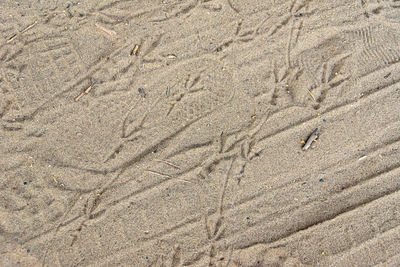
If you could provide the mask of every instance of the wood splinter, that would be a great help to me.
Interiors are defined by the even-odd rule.
[[[85,90],[85,94],[88,94],[92,88],[92,85],[90,86]]]
[[[38,22],[39,21],[35,21],[35,22],[29,25],[23,30],[18,34],[22,34],[34,27]],[[7,41],[7,43],[9,43],[13,41],[18,35],[17,33],[13,34]]]
[[[137,43],[132,50],[130,54],[130,56],[134,56],[133,55],[137,56],[138,54],[139,46]]]
[[[97,23],[95,23],[95,26],[100,30],[110,37],[113,38],[118,34],[113,30],[108,29]]]
[[[316,99],[312,93],[309,89],[307,89],[308,93],[315,102],[317,102]]]
[[[91,91],[92,87],[92,85],[88,87],[85,91],[81,93],[76,97],[74,99],[75,102],[80,101],[78,100],[84,96],[84,95],[89,93]]]
[[[75,99],[75,102],[79,101],[80,98],[84,96],[85,93],[83,92],[80,94],[76,97],[75,97],[74,101]]]
[[[319,137],[319,128],[316,128],[309,137],[305,143],[302,149],[304,150],[302,151],[304,151],[310,148],[313,142],[315,142]]]

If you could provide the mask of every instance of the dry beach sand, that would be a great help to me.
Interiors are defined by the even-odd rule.
[[[69,0],[1,0],[0,5],[0,266],[400,266],[400,2],[396,0],[182,0]],[[302,150],[303,143],[318,126],[319,137],[308,150]]]

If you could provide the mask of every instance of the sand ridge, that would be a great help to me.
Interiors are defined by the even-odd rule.
[[[0,266],[386,266],[400,266],[400,176],[400,4],[394,0],[349,1],[277,0],[186,0],[20,1],[5,0],[0,6]],[[306,151],[301,148],[317,127],[318,136]]]

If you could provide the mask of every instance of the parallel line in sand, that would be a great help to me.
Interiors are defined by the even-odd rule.
[[[314,226],[326,223],[340,216],[364,206],[368,205],[381,198],[397,193],[400,189],[400,185],[394,191],[392,190],[387,191],[380,195],[375,196],[352,206],[348,207],[340,212],[331,215],[324,219],[305,226],[295,232],[289,233],[276,239],[276,240],[270,241],[274,243],[290,237],[295,234],[305,231],[312,228]],[[166,235],[170,234],[177,230],[186,226],[193,227],[189,225],[201,221],[204,216],[194,216],[188,220],[179,224],[174,226],[174,227],[147,238],[142,238],[138,240],[138,242],[146,242],[145,246],[149,245],[147,243],[157,239],[162,238]],[[351,190],[355,190],[356,187],[361,187],[365,184],[371,183],[385,175],[389,175],[391,172],[400,173],[400,163],[384,172],[376,175],[372,175],[366,180],[339,193],[333,196],[336,196]],[[218,209],[213,209],[215,210],[210,210],[207,216],[213,216]],[[229,211],[237,206],[225,208],[225,211]],[[258,227],[258,225],[255,225],[245,231],[248,231]],[[228,243],[225,241],[220,241],[224,243]],[[128,248],[123,248],[120,250],[124,250]],[[312,205],[315,201],[311,203]],[[207,247],[202,248],[206,249]]]
[[[184,223],[180,225],[184,226],[186,224]],[[167,234],[166,232],[165,234]]]
[[[362,99],[354,99],[350,101],[344,101],[343,103],[328,108],[324,111],[321,111],[324,115],[332,113],[333,111],[346,108],[348,106],[358,102],[359,106],[360,105],[368,99],[368,98],[381,93],[385,92],[386,89],[397,83],[399,83],[400,79],[398,80],[393,80],[389,82],[379,90],[377,91],[372,89],[367,91]],[[287,126],[272,133],[258,139],[258,142],[262,142],[266,140],[274,137],[280,134],[288,131],[307,122],[318,119],[313,116],[310,116],[292,125]],[[103,172],[107,173],[112,172],[118,170],[114,168],[115,169],[109,170],[98,170],[98,172]],[[95,171],[97,170],[91,169],[91,171]],[[392,66],[390,66],[386,68],[390,68]],[[207,116],[207,113],[206,115],[203,116]]]
[[[213,112],[214,110],[205,113],[200,117],[193,120],[188,124],[182,127],[175,132],[168,136],[164,138],[141,153],[121,165],[114,168],[110,170],[105,170],[99,171],[90,169],[91,171],[99,174],[105,174],[115,172],[119,170],[123,171],[118,175],[120,175],[134,164],[149,154],[157,147],[164,143],[169,141],[194,123]],[[143,188],[120,198],[108,204],[108,207],[113,207],[124,200],[128,199],[133,196],[150,190],[155,188],[156,186],[161,185],[169,181],[176,182],[170,179],[166,179],[155,184],[150,185]],[[29,238],[29,240],[42,236],[44,234],[39,234],[34,237]],[[89,190],[90,192],[95,190]],[[84,191],[79,193],[85,193]],[[74,191],[73,189],[69,191]],[[81,217],[83,216],[78,216]]]
[[[204,216],[199,216],[197,217],[193,217],[190,219],[186,221],[176,225],[168,230],[158,234],[161,236],[155,236],[154,236],[153,240],[154,239],[158,237],[166,235],[173,232],[175,230],[185,226],[186,225],[191,223],[195,223],[202,219],[203,217]],[[231,210],[231,209],[239,206],[240,205],[241,206],[249,201],[250,201],[256,197],[251,197],[253,198],[250,198],[246,201],[239,203],[240,204],[234,207],[229,207],[229,206],[224,210]],[[209,211],[208,216],[212,216],[216,211],[216,208],[214,211],[210,210],[210,213]],[[167,182],[173,183],[174,182],[168,179],[167,178]],[[264,193],[259,194],[258,198],[266,193],[262,192]],[[273,190],[275,191],[282,187],[280,187],[275,189]],[[391,144],[390,145],[395,143],[394,141],[389,143]],[[381,153],[378,151],[376,151],[377,154]],[[75,217],[73,221],[77,219]],[[152,240],[152,238],[149,239]]]
[[[376,96],[374,95],[381,94],[386,88],[390,88],[393,85],[400,82],[400,79],[389,84],[384,86],[379,90],[378,91],[374,90],[370,90],[365,94],[363,98],[349,101],[345,101],[345,102],[335,106],[327,108],[325,111],[320,111],[325,115],[329,114],[337,110],[340,112],[339,108],[340,109],[345,109],[347,106],[355,104],[361,105],[364,102],[371,97]],[[290,125],[260,138],[259,141],[263,141],[269,139],[278,135],[282,133],[286,132],[303,124],[309,122],[313,120],[317,120],[319,118],[315,118],[315,116],[309,116],[303,120],[299,121],[292,125]]]
[[[251,202],[250,201],[254,199],[255,200],[260,198],[267,194],[267,193],[263,191],[254,195],[241,200],[236,203],[236,207],[245,205],[249,203],[251,204]],[[302,176],[299,180],[294,183],[291,182],[283,184],[278,187],[274,188],[274,190],[268,192],[270,193],[289,186],[294,186],[298,184],[300,184],[304,181],[301,178],[306,177],[309,175],[304,175],[306,176]],[[348,189],[360,183],[367,181],[370,178],[367,178],[357,183],[343,189],[343,190]],[[390,172],[388,171],[393,170],[400,166],[400,165],[395,165],[389,168],[388,168],[386,172]],[[392,142],[387,146],[383,146],[384,148],[399,142],[400,138],[395,141],[396,142]],[[343,163],[343,161],[334,164],[327,168],[328,169],[334,168],[337,164],[342,163]],[[316,201],[311,201],[304,204],[308,204],[314,202]],[[291,211],[296,210],[292,208],[286,211]],[[352,164],[350,162],[349,164],[345,164],[345,166],[348,166]],[[228,206],[226,209],[229,210],[232,208]],[[377,174],[384,174],[385,172],[381,172]],[[381,149],[381,147],[377,147],[376,149]],[[269,214],[269,216],[273,215],[274,214]],[[340,170],[343,170],[347,168],[344,168]],[[373,149],[375,148],[370,148]],[[276,177],[278,176],[273,176]]]
[[[349,190],[354,188],[352,187],[362,186],[362,184],[366,183],[370,180],[372,180],[378,177],[379,176],[384,175],[388,173],[393,171],[400,170],[400,163],[383,172],[376,175],[372,175],[370,176],[365,180],[361,182],[354,185],[343,190],[341,193]],[[246,202],[238,203],[239,205],[233,206],[229,206],[223,210],[228,211],[237,208],[240,204],[240,206],[247,204],[248,201],[244,201]],[[162,236],[163,236],[173,231],[164,231],[166,232],[162,232]],[[140,241],[144,241],[152,239],[152,237],[148,237],[150,238],[145,238]],[[216,215],[214,213],[210,212],[209,212],[208,216]],[[180,224],[183,226],[187,224],[189,222],[185,223],[187,222]],[[267,193],[263,192],[260,196],[262,196]],[[255,199],[256,198],[252,198],[248,200],[250,201]],[[263,222],[265,218],[261,219],[259,220]],[[284,187],[284,186],[280,187],[275,189],[278,189]],[[314,201],[310,204],[317,202],[318,201]],[[155,234],[154,238],[158,238]],[[272,215],[270,214],[269,213],[268,217]],[[203,216],[199,216],[200,219]],[[192,220],[193,219],[189,220],[192,221]],[[337,195],[339,194],[334,194]]]
[[[272,241],[273,242],[277,242],[282,239],[286,238],[301,231],[304,231],[311,228],[311,227],[333,219],[341,215],[366,205],[380,198],[382,198],[393,193],[394,192],[384,193],[386,194],[376,196],[371,199],[367,199],[367,201],[354,205],[352,209],[347,208],[346,210],[339,213],[334,214],[328,218],[319,221],[307,226],[300,229],[296,232],[282,237],[278,240]],[[150,237],[146,238],[139,239],[140,242],[145,242],[152,241],[156,239],[164,237],[166,235],[173,233],[174,231],[184,227],[192,223],[196,223],[200,221],[204,216],[198,216],[190,219],[184,222],[174,226],[174,227]],[[345,193],[350,190],[356,190],[352,187],[360,187],[364,184],[367,184],[370,180],[374,180],[378,179],[384,175],[388,174],[391,172],[399,172],[400,168],[400,163],[382,173],[376,174],[378,175],[373,175],[358,184],[355,185],[344,190]],[[209,211],[208,216],[212,216],[218,210],[216,209]],[[228,211],[237,207],[237,206],[233,207],[229,207],[225,208],[225,211]],[[259,225],[255,225],[249,229],[257,227]],[[262,196],[267,193],[262,193],[261,196]],[[251,198],[249,201],[253,200],[255,198]],[[315,201],[310,204],[316,203]],[[267,217],[271,216],[270,213]],[[259,220],[263,222],[263,219]],[[342,194],[340,193],[335,195]]]
[[[203,117],[199,117],[189,123],[174,133],[168,136],[161,140],[157,143],[149,148],[145,150],[140,154],[131,159],[120,166],[106,173],[114,172],[120,170],[122,171],[118,176],[122,175],[123,172],[127,170],[130,166],[146,156],[152,152],[155,148],[161,144],[170,140],[175,136],[189,127],[194,123],[201,119]],[[150,185],[143,188],[113,201],[106,206],[113,207],[124,200],[141,193],[146,192],[154,188],[159,185],[169,181],[176,182],[170,179],[166,179],[155,184]],[[35,237],[39,237],[44,234],[38,234],[40,235],[35,235]],[[211,111],[202,116],[206,116],[213,111]],[[34,238],[29,238],[30,241]],[[104,191],[104,187],[102,190]],[[81,217],[83,216],[78,216]]]
[[[383,90],[387,90],[387,88],[389,88],[394,84],[398,82],[399,81],[391,81],[393,82],[388,85],[387,85],[378,91],[371,91],[368,95],[368,96],[361,99],[358,99],[335,106],[329,109],[328,113],[332,112],[332,111],[340,108],[344,108],[343,109],[347,106],[359,101],[360,105],[367,100],[369,95],[371,97],[383,92]],[[175,181],[168,179],[165,180],[160,182],[155,185],[151,186],[147,186],[144,190],[137,191],[133,194],[131,194],[128,196],[121,197],[124,199],[127,199],[131,197],[140,193],[144,193],[152,189],[156,186],[162,185],[167,182],[171,182],[173,183]],[[296,127],[304,123],[312,120],[316,118],[315,117],[311,117],[311,118],[304,120],[301,122],[291,126],[283,128],[283,129],[276,132],[265,137],[263,138],[271,138],[279,134],[280,133],[287,131],[292,128]],[[261,195],[255,198],[254,197],[246,201],[250,201],[259,197],[261,197],[265,194],[261,194]],[[180,224],[179,224],[181,228],[189,222],[184,222]],[[209,215],[213,214],[216,210],[215,211],[211,210],[209,213]],[[197,220],[201,220],[201,216],[197,216]],[[167,232],[166,232],[161,235],[168,234],[168,232]],[[194,220],[193,219],[193,218],[189,220],[190,221]],[[119,200],[122,201],[122,199]],[[174,229],[176,228],[175,226]]]
[[[329,111],[333,111],[331,110],[342,107],[353,103],[359,100],[357,98],[357,100],[350,102],[348,102],[342,105],[340,105],[336,107],[330,109]],[[373,95],[374,95],[379,92],[381,92],[382,88],[380,91],[376,92],[372,92],[368,94],[368,96]],[[390,85],[384,86],[387,87],[388,87],[396,83],[398,83],[396,82],[398,81],[394,82]],[[276,135],[274,134],[271,135],[266,137],[268,138],[274,136],[272,135]],[[306,230],[305,228],[304,230]]]
[[[293,232],[283,235],[268,242],[273,244],[278,242],[282,242],[283,239],[289,238],[295,235],[306,231],[310,231],[310,229],[319,225],[325,224],[339,217],[349,213],[353,212],[357,209],[370,205],[376,201],[383,198],[395,195],[400,193],[400,183],[395,189],[387,190],[381,194],[376,195],[359,202],[359,203],[350,206],[344,209],[337,213],[332,214],[326,217],[321,220],[318,220],[311,224],[306,225],[300,228]],[[370,179],[379,179],[380,176],[388,174],[389,172],[385,172],[376,176]],[[393,171],[399,172],[400,168],[400,164],[395,169],[390,172],[395,172]],[[353,187],[362,186],[362,185],[357,184],[357,185]],[[368,179],[365,183],[369,183]],[[351,188],[345,191],[349,191]]]
[[[399,184],[394,190],[389,190],[383,193],[356,204],[352,206],[347,207],[339,212],[326,217],[321,220],[318,220],[312,223],[299,228],[295,231],[289,232],[283,235],[272,238],[268,241],[264,240],[260,241],[260,240],[254,242],[257,243],[270,243],[273,247],[275,243],[282,242],[282,240],[289,238],[297,234],[299,234],[305,231],[310,231],[313,227],[327,223],[338,217],[343,216],[348,213],[354,212],[356,209],[367,206],[376,201],[383,198],[393,195],[400,192],[400,181]],[[229,237],[225,237],[224,240],[218,242],[225,244],[221,247],[227,248],[233,245],[229,241]],[[250,232],[260,227],[257,224],[247,228],[245,232],[239,231],[242,233]],[[398,164],[395,169],[390,171],[395,171],[400,174],[400,164]],[[384,175],[389,173],[385,171],[385,173],[377,175],[370,179],[379,178]],[[253,242],[252,244],[244,246],[240,248],[246,248],[254,245]],[[199,250],[201,251],[206,250],[208,246],[206,246]],[[265,218],[271,216],[269,215],[263,219],[259,219],[259,222],[263,222]],[[367,179],[363,184],[370,182]],[[362,186],[362,185],[357,184],[357,185],[353,187]],[[315,201],[310,204],[318,203],[319,202]],[[258,232],[262,232],[263,226]],[[355,188],[351,188],[347,188],[350,190]],[[235,237],[233,233],[232,238]],[[334,195],[340,195],[340,193]],[[325,205],[330,205],[328,204],[322,204]],[[306,206],[312,206],[308,205]]]
[[[386,236],[392,236],[396,234],[400,234],[400,222],[399,224],[383,232],[381,232],[371,238],[368,239],[360,243],[355,246],[353,246],[348,249],[338,253],[329,255],[331,258],[343,257],[355,251],[364,249],[362,247],[362,246],[366,246],[370,247],[376,245],[375,243],[380,241],[379,239]]]

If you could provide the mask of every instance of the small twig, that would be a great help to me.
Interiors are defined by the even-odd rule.
[[[23,30],[19,33],[17,33],[11,36],[7,41],[7,43],[9,43],[13,41],[18,35],[24,33],[33,27],[39,22],[37,21],[35,21],[35,22],[29,25]]]
[[[92,85],[91,85],[85,90],[85,94],[88,94],[92,88]]]
[[[25,28],[21,33],[23,33],[34,27],[38,22],[39,21],[35,21],[35,22]]]
[[[10,37],[7,41],[7,43],[12,42],[17,36],[17,34],[14,34],[14,35]]]
[[[181,170],[182,169],[178,166],[170,162],[163,160],[157,159],[155,160],[163,163],[164,163],[177,169]]]
[[[78,100],[86,94],[83,92],[80,94],[76,97],[75,97],[74,101],[75,99],[75,102],[80,101]]]
[[[137,43],[134,48],[132,50],[130,54],[131,56],[135,55],[136,57],[138,54],[139,46]]]
[[[366,159],[368,157],[365,155],[363,156],[358,159],[360,161]]]
[[[312,143],[316,141],[319,137],[319,128],[316,128],[309,137],[305,143],[303,147],[303,151],[304,151],[310,148]]]
[[[308,93],[312,98],[316,103],[316,99],[312,93],[309,89],[307,89]]]
[[[156,171],[150,170],[146,170],[147,172],[162,176],[169,177],[167,178],[172,178],[174,177],[168,174],[166,174]],[[174,179],[179,180],[184,182],[191,183],[193,182],[184,179],[176,178]]]
[[[145,170],[148,172],[162,176],[165,176],[169,178],[172,178],[172,176],[168,174],[165,174],[157,171],[149,170]]]
[[[110,30],[102,26],[97,23],[95,23],[95,26],[102,31],[108,35],[112,38],[116,35],[116,32],[112,30]]]
[[[92,87],[92,85],[90,85],[85,91],[81,93],[76,97],[75,96],[75,100],[74,98],[75,102],[80,101],[78,100],[84,96],[84,95],[89,93],[91,91]]]

